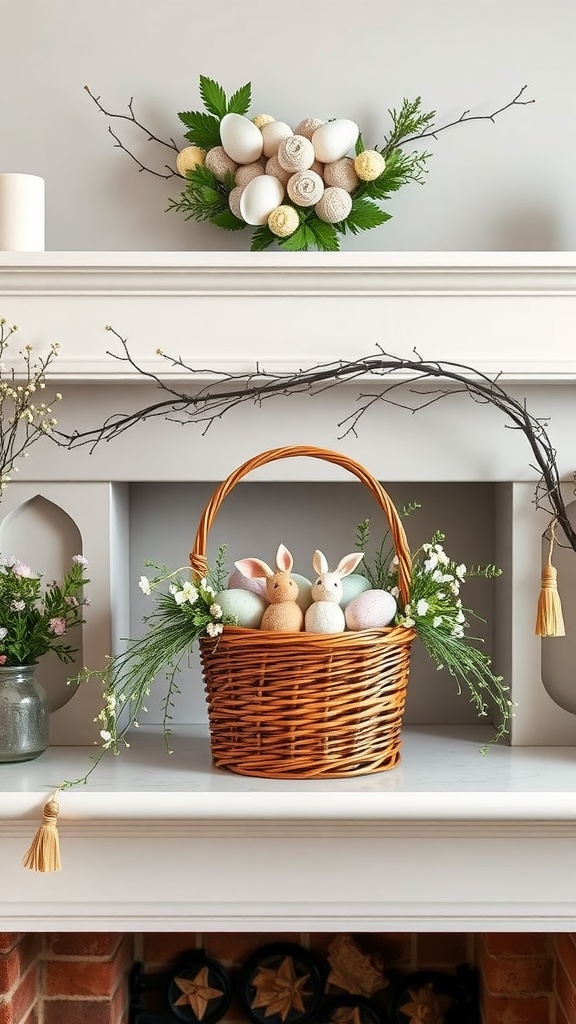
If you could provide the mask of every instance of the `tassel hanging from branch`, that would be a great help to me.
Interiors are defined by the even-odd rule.
[[[542,571],[542,578],[541,589],[538,602],[535,635],[545,637],[565,636],[565,628],[560,597],[557,586],[557,570],[552,564],[552,557],[555,540],[555,530],[556,520],[553,520],[550,529],[550,542],[548,560]]]
[[[23,866],[38,872],[55,872],[61,870],[61,864],[59,846],[59,838],[57,825],[59,810],[59,805],[56,798],[60,790],[56,790],[51,799],[44,805],[42,821],[31,844],[22,861]]]

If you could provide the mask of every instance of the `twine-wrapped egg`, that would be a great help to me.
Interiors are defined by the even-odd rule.
[[[375,150],[366,150],[357,155],[354,161],[354,168],[359,178],[364,181],[372,181],[379,177],[385,168],[385,161],[383,156]]]
[[[310,141],[311,141],[313,133],[325,122],[323,120],[313,117],[309,117],[300,122],[300,123],[295,130],[295,134],[302,136]]]
[[[289,180],[293,173],[285,170],[279,163],[277,156],[273,156],[267,160],[265,169],[267,174],[275,177],[286,187]]]
[[[227,173],[234,174],[237,167],[236,162],[227,154],[222,146],[218,146],[213,148],[207,152],[205,160],[205,165],[219,181],[223,181]]]
[[[313,163],[315,159],[314,149],[311,142],[304,137],[295,134],[283,140],[278,147],[277,158],[279,163],[282,168],[293,173],[297,171],[309,169]]]
[[[281,142],[293,134],[292,130],[289,125],[283,122],[274,121],[267,124],[261,129],[263,141],[263,152],[266,157],[271,157],[277,154],[278,148]]]
[[[299,225],[299,219],[297,211],[292,206],[282,205],[272,211],[268,219],[268,226],[271,232],[277,236],[283,238],[288,237],[296,231]]]
[[[206,151],[196,146],[191,145],[186,147],[177,154],[176,163],[177,172],[182,176],[186,178],[188,170],[192,170],[195,167],[204,164],[206,156]]]
[[[324,178],[326,186],[331,186],[344,189],[348,192],[352,192],[356,188],[359,183],[359,179],[354,167],[354,159],[345,157],[337,161],[325,165],[324,170]]]
[[[260,114],[255,116],[252,120],[252,122],[258,129],[262,129],[266,125],[271,123],[275,121],[275,118],[268,114]]]
[[[245,187],[246,186],[237,186],[231,190],[228,197],[229,207],[234,216],[241,220],[243,220],[240,210],[240,200]]]
[[[329,223],[337,223],[345,219],[350,212],[352,205],[352,200],[350,194],[342,188],[334,187],[327,187],[316,205],[315,210],[316,214],[320,220]]]
[[[316,173],[322,178],[324,177],[324,166],[322,163],[315,159],[310,168],[308,168]]]
[[[292,175],[288,182],[287,187],[288,194],[291,200],[298,206],[307,207],[315,205],[320,199],[324,190],[324,184],[321,177],[315,172],[311,170],[302,170]]]
[[[235,179],[236,185],[244,187],[254,178],[265,173],[264,168],[259,161],[238,167],[235,173]]]

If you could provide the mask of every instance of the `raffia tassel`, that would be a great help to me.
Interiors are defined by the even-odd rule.
[[[557,586],[557,570],[552,564],[552,556],[555,539],[555,521],[551,526],[550,546],[548,560],[542,571],[541,589],[538,601],[537,614],[535,632],[536,636],[548,637],[565,636],[565,629],[561,601]]]
[[[22,861],[23,866],[32,870],[43,873],[61,871],[61,865],[57,824],[59,811],[59,804],[53,796],[43,807],[43,818],[34,838]]]

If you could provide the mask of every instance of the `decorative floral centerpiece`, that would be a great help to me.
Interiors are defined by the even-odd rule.
[[[229,98],[220,84],[201,74],[198,86],[205,110],[179,112],[188,145],[180,150],[172,139],[164,142],[135,118],[131,100],[128,115],[107,112],[86,85],[85,89],[106,116],[130,121],[147,135],[147,140],[176,151],[176,171],[169,167],[160,172],[146,165],[109,129],[118,147],[128,153],[140,169],[166,179],[178,173],[187,179],[185,189],[178,199],[170,200],[168,209],[182,213],[187,220],[206,221],[229,232],[252,227],[251,251],[265,250],[276,242],[285,251],[319,250],[338,251],[340,236],[379,227],[392,216],[380,206],[407,182],[424,183],[430,152],[405,148],[426,138],[435,138],[445,129],[472,120],[492,120],[509,107],[526,104],[523,87],[511,102],[488,115],[470,115],[467,110],[456,120],[441,126],[435,125],[436,111],[423,111],[421,97],[411,100],[404,98],[399,109],[389,109],[390,131],[381,143],[366,145],[361,128],[350,118],[306,116],[294,127],[266,112],[250,116],[251,82],[236,90]]]

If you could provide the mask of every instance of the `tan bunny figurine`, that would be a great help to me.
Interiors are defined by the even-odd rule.
[[[292,555],[284,545],[280,543],[276,556],[277,572],[273,571],[268,564],[257,558],[245,558],[234,563],[236,568],[248,578],[265,578],[267,597],[270,603],[264,612],[260,629],[278,632],[300,632],[303,624],[303,613],[296,600],[298,596],[298,585],[290,576],[293,565]]]
[[[316,550],[312,561],[313,567],[318,575],[316,579],[312,584],[311,593],[313,602],[305,613],[305,632],[324,634],[343,632],[346,627],[345,616],[339,604],[343,595],[343,590],[341,580],[353,572],[363,557],[363,553],[355,552],[343,557],[334,571],[329,571],[328,563],[322,551]]]

